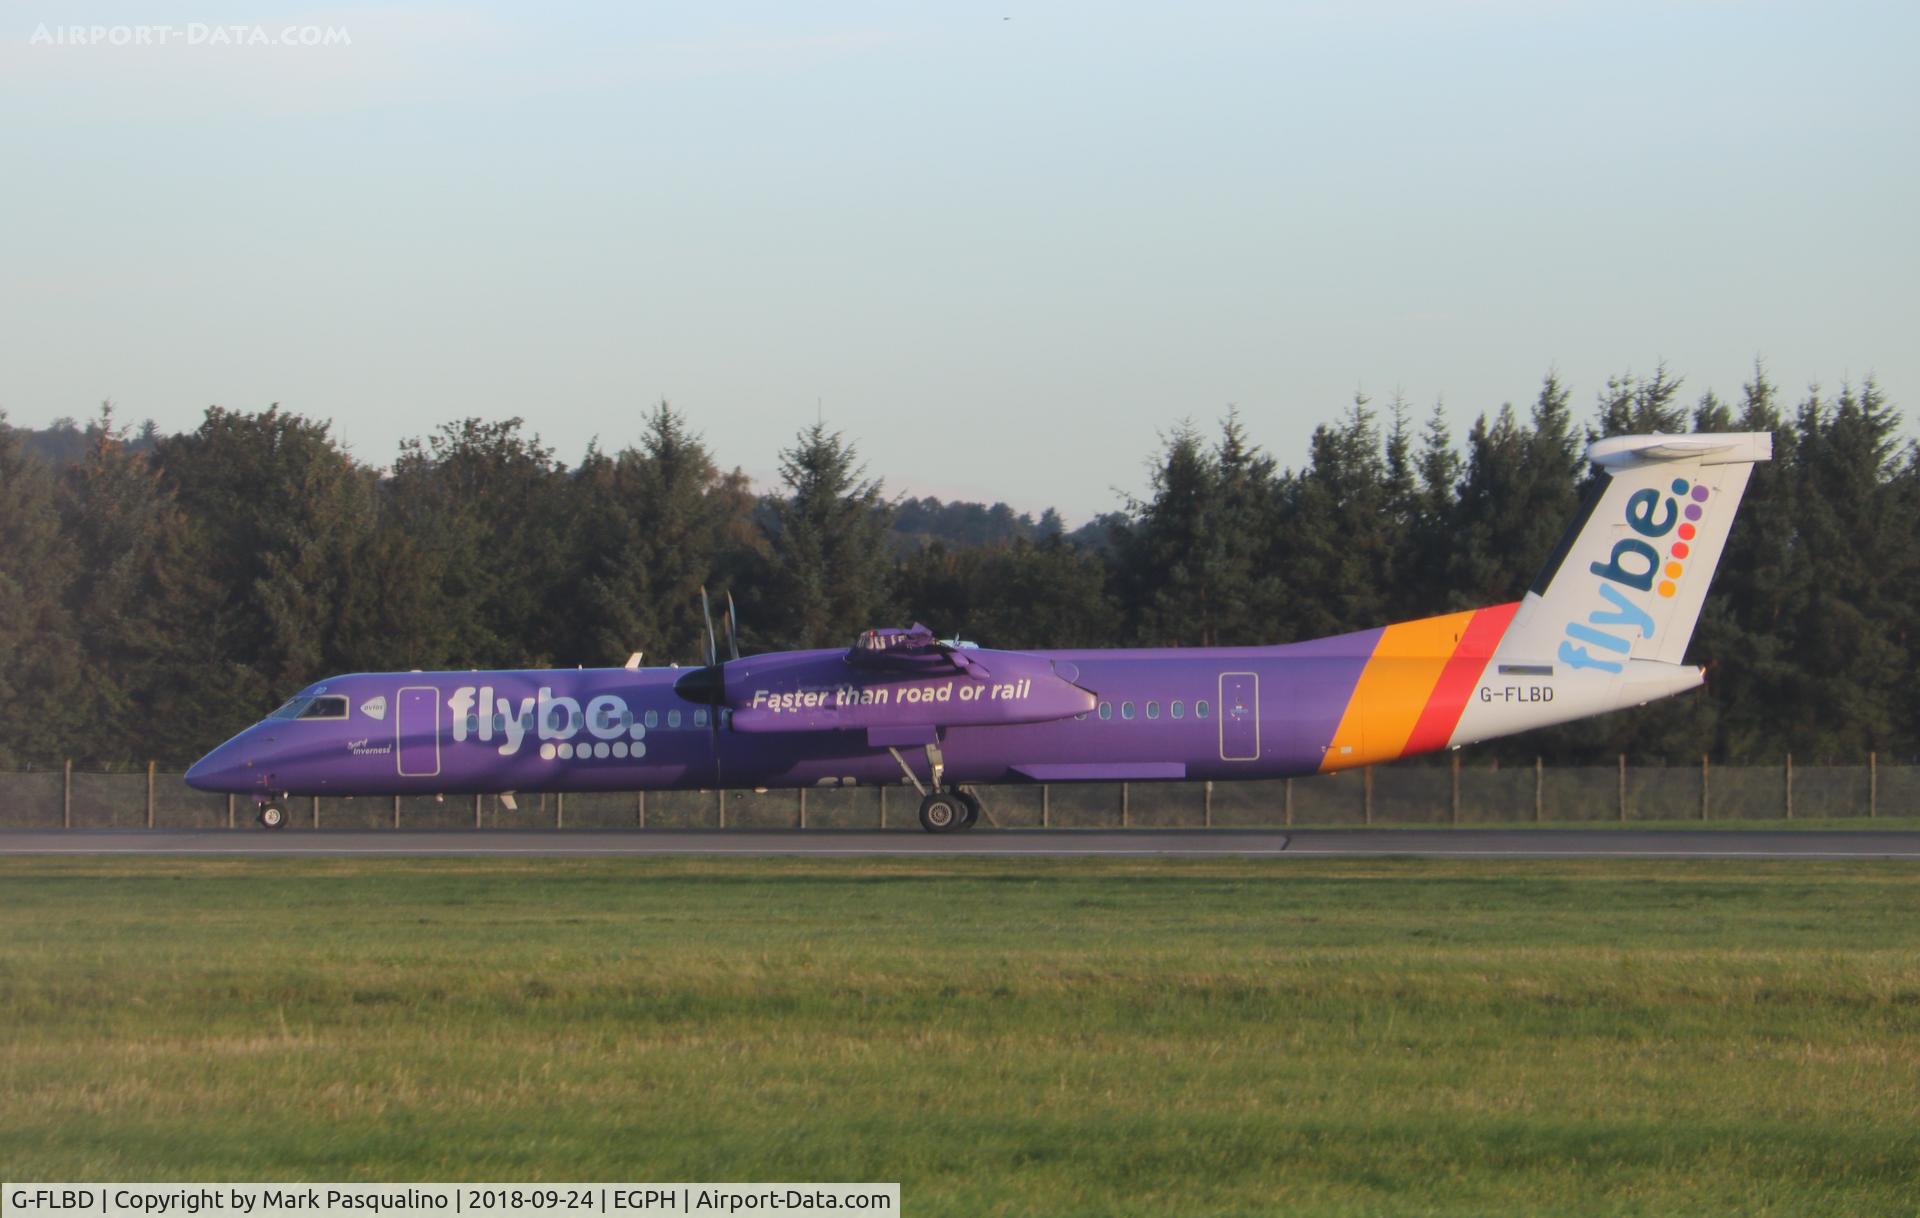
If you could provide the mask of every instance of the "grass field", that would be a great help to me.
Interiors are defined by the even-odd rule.
[[[1920,866],[1725,862],[816,860],[12,860],[0,860],[0,1171],[8,1179],[900,1180],[910,1214],[1906,1214],[1920,1213]]]

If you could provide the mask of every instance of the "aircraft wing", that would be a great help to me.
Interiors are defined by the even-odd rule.
[[[899,729],[910,734],[939,727],[1045,722],[1091,711],[1096,697],[1059,672],[1045,658],[1017,652],[986,651],[935,640],[923,626],[907,630],[869,631],[847,652],[789,653],[730,662],[725,667],[723,704],[731,710],[731,727],[740,732],[780,732],[865,729],[885,736]]]

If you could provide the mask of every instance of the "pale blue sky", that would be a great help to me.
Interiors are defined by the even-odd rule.
[[[637,412],[664,394],[689,412],[723,462],[768,478],[778,448],[823,407],[896,491],[1058,506],[1076,521],[1143,487],[1144,462],[1171,421],[1239,405],[1256,439],[1289,465],[1356,391],[1446,404],[1457,429],[1559,369],[1584,411],[1608,374],[1668,363],[1689,385],[1735,395],[1757,354],[1790,392],[1872,372],[1903,408],[1920,392],[1915,336],[1920,204],[1920,9],[1904,4],[1604,3],[1487,0],[1264,4],[782,4],[307,7],[175,0],[135,5],[5,0],[0,28],[0,405],[22,426],[90,412],[103,396],[172,430],[192,426],[205,406],[286,405],[328,419],[361,457],[386,464],[399,438],[459,416],[524,414],[570,462],[596,434],[611,448],[633,438]],[[338,26],[349,47],[221,46],[189,43],[193,23]],[[46,45],[39,28],[174,24],[167,46]]]

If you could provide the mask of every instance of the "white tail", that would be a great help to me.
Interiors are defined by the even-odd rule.
[[[1478,706],[1470,702],[1450,742],[1455,745],[1626,707],[1696,687],[1704,676],[1681,663],[1754,463],[1771,459],[1771,433],[1612,437],[1592,444],[1587,455],[1608,477],[1571,525],[1520,605],[1493,654]]]
[[[1601,440],[1590,447],[1588,457],[1609,475],[1602,490],[1570,528],[1522,604],[1501,645],[1501,654],[1550,662],[1567,669],[1619,673],[1630,658],[1680,664],[1754,463],[1772,457],[1769,432],[1675,436],[1626,436]]]

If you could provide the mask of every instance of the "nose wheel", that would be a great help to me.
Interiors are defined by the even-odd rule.
[[[970,792],[955,789],[931,792],[922,799],[919,815],[923,830],[934,833],[948,833],[971,829],[977,822],[981,813],[981,805],[977,797]]]

